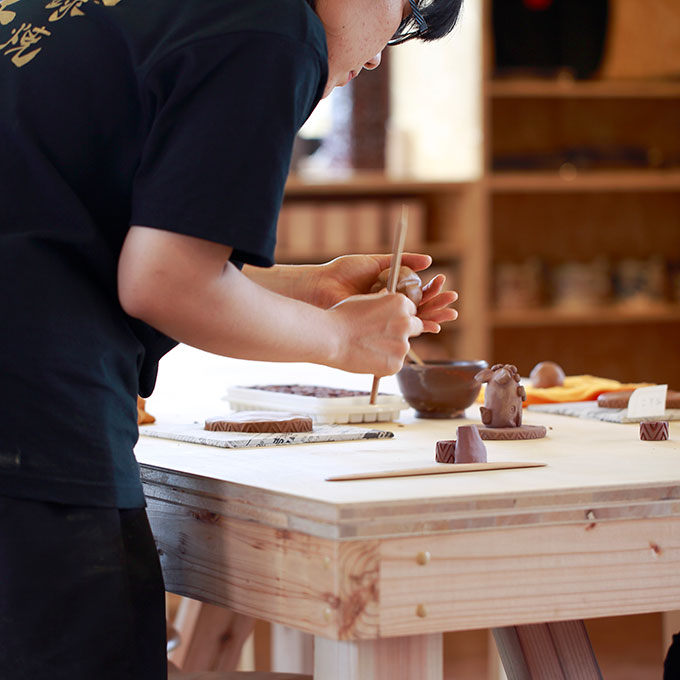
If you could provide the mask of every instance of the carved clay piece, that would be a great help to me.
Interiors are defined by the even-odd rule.
[[[310,417],[288,413],[261,411],[242,411],[222,418],[212,418],[205,421],[204,429],[209,431],[226,432],[275,433],[309,432],[313,430],[313,423]]]
[[[630,396],[634,390],[622,390],[620,391],[604,393],[598,396],[597,402],[599,407],[620,409],[627,408]],[[666,409],[680,409],[680,392],[668,390],[666,398]]]
[[[640,422],[639,427],[639,431],[640,439],[644,441],[664,441],[669,439],[669,425],[667,421],[650,421],[648,422]]]
[[[564,384],[565,375],[564,371],[557,363],[550,361],[544,361],[538,363],[532,370],[529,376],[532,382],[533,387],[538,388],[546,388],[560,386]]]
[[[457,440],[441,440],[436,443],[436,450],[435,461],[442,463],[483,463],[487,462],[487,455],[486,448],[475,425],[469,425],[457,427]]]
[[[523,424],[518,427],[505,427],[501,428],[478,426],[479,434],[482,440],[522,440],[539,439],[546,436],[547,432],[546,427],[535,425]]]
[[[484,426],[491,428],[505,428],[520,427],[522,423],[522,403],[526,398],[526,393],[523,386],[519,384],[520,378],[517,369],[514,365],[497,364],[488,369],[484,369],[475,375],[475,380],[482,383],[488,383],[485,393],[484,406],[480,407],[481,418]]]
[[[399,270],[396,292],[401,293],[413,301],[416,306],[420,304],[422,297],[422,281],[416,272],[406,266],[401,266]],[[370,293],[375,293],[386,288],[388,281],[390,269],[386,269],[381,272],[377,280],[371,289]]]
[[[456,462],[455,457],[456,440],[441,440],[436,442],[436,449],[435,460],[440,463],[452,464]]]

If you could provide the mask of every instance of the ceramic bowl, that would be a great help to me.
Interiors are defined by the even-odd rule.
[[[418,418],[453,418],[462,416],[465,409],[473,404],[481,389],[481,383],[474,380],[474,376],[481,370],[489,366],[485,360],[469,361],[451,361],[433,360],[421,365],[406,362],[397,375],[397,380],[404,399],[416,412]]]

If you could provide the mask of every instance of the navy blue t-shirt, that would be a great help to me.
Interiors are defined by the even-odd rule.
[[[272,265],[276,223],[295,134],[318,102],[328,77],[324,27],[304,0],[16,0],[0,4],[0,494],[67,503],[117,507],[143,506],[144,501],[133,449],[137,439],[136,395],[152,392],[159,358],[175,344],[173,340],[122,312],[117,296],[116,273],[121,246],[131,224],[159,228],[233,246],[233,261],[264,266]]]

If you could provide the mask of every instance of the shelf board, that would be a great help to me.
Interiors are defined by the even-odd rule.
[[[569,310],[553,308],[543,308],[516,310],[495,310],[492,315],[492,324],[496,328],[544,327],[555,326],[594,325],[592,326],[637,323],[680,323],[680,305],[659,305],[646,309],[627,309],[614,306],[605,306],[580,310]]]
[[[609,171],[595,171],[561,174],[557,171],[520,171],[494,172],[487,180],[490,190],[497,193],[528,192],[579,192],[680,191],[680,170],[611,170]]]
[[[487,93],[494,98],[575,98],[652,99],[680,98],[680,81],[660,80],[585,80],[528,78],[500,78],[487,81]]]
[[[436,242],[432,243],[423,243],[417,248],[411,248],[410,251],[430,255],[434,261],[453,260],[460,258],[462,254],[462,250],[459,244],[453,243],[443,243]],[[349,253],[333,252],[320,252],[312,254],[296,254],[290,251],[281,252],[276,254],[276,262],[281,264],[298,263],[305,263],[310,264],[327,262],[329,260]],[[385,253],[388,253],[390,249],[388,245],[381,250]]]
[[[289,176],[285,189],[285,197],[301,197],[330,195],[340,197],[351,197],[359,195],[400,195],[405,194],[418,195],[432,193],[444,193],[462,191],[472,186],[473,182],[422,181],[413,179],[396,179],[379,172],[357,172],[342,178],[334,179],[327,178],[316,180],[301,177],[294,175]]]

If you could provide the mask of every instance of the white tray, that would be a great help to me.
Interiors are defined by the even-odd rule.
[[[236,411],[245,410],[268,410],[292,412],[308,415],[317,423],[324,424],[374,422],[386,422],[398,419],[401,410],[409,408],[407,403],[398,395],[379,394],[375,405],[369,404],[370,395],[349,397],[333,397],[323,398],[297,395],[238,386],[228,387],[227,394],[223,399],[229,402],[232,409]]]

